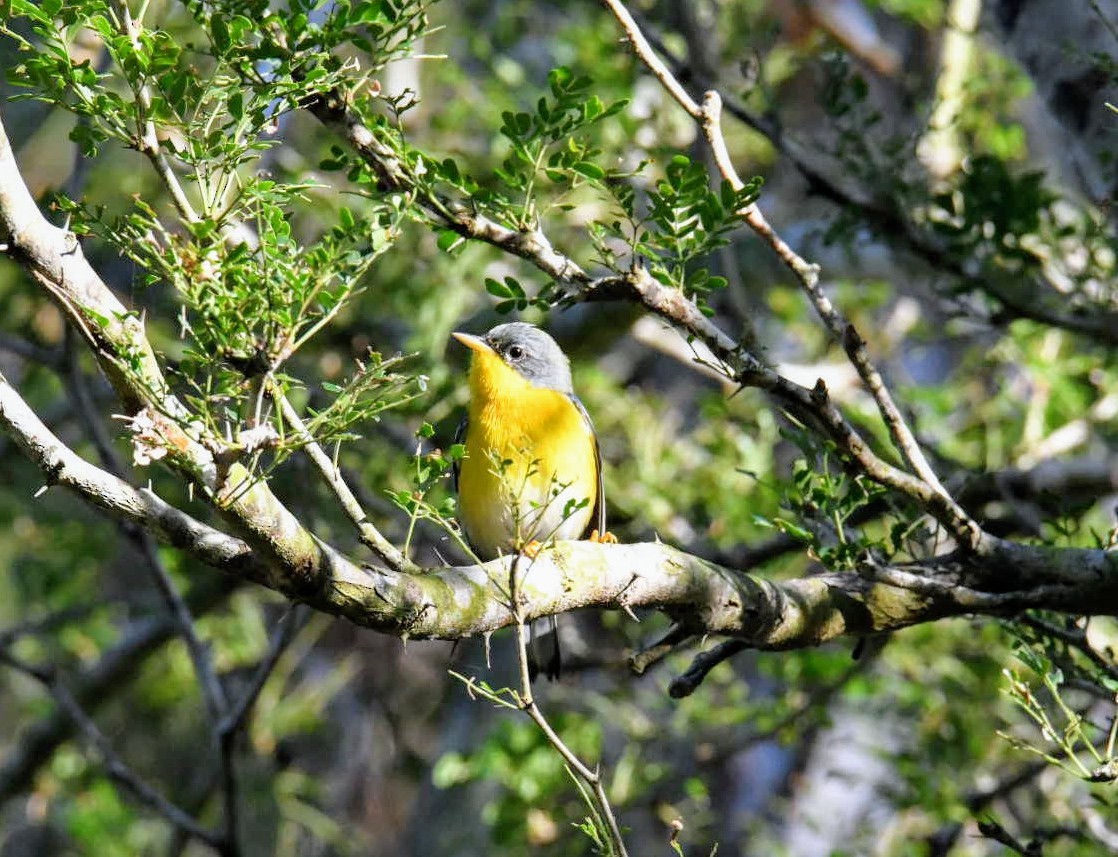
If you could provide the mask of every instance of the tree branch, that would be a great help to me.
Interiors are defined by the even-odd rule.
[[[587,606],[623,607],[650,606],[662,609],[693,633],[721,633],[744,641],[751,648],[780,649],[814,645],[842,635],[866,635],[975,611],[1005,614],[1036,606],[1079,613],[1115,611],[1115,557],[1103,551],[1032,548],[988,537],[981,552],[892,567],[865,566],[864,574],[831,574],[780,583],[754,578],[662,545],[595,546],[569,543],[538,558],[524,585],[532,617]],[[119,519],[132,521],[209,565],[278,590],[316,608],[395,635],[454,638],[491,631],[509,624],[508,610],[491,583],[505,576],[504,564],[434,569],[419,574],[363,567],[313,537],[267,490],[241,469],[240,478],[251,485],[240,497],[221,496],[219,463],[207,449],[191,449],[193,473],[218,494],[215,503],[247,532],[244,541],[201,523],[148,490],[138,489],[82,460],[48,431],[6,381],[0,376],[0,423],[46,476],[48,485],[63,485]],[[772,371],[712,323],[680,291],[661,286],[638,264],[625,274],[593,280],[575,263],[554,250],[540,231],[513,231],[430,195],[424,204],[452,229],[524,257],[584,297],[627,295],[709,346],[730,377],[771,392],[784,407],[820,427],[870,477],[915,499],[953,532],[964,535],[973,523],[936,482],[903,472],[877,456],[833,404],[823,384],[809,390]],[[20,179],[5,138],[0,138],[0,220],[20,251],[16,254],[60,300],[69,318],[77,324],[116,300],[81,258],[75,241],[43,220]],[[325,123],[341,128],[390,189],[415,190],[405,166],[344,103],[321,97],[309,106]],[[140,326],[91,337],[113,365],[128,343],[141,347],[141,364],[151,355]],[[136,385],[135,377],[121,374],[126,394],[143,403],[163,389],[162,375],[150,357],[151,389]],[[720,139],[712,104],[698,108],[714,145]],[[81,263],[70,275],[50,266]],[[812,267],[790,256],[789,267]]]
[[[845,635],[863,636],[975,611],[1004,615],[1035,607],[1071,613],[1118,614],[1118,553],[1084,549],[1035,547],[991,538],[982,554],[950,555],[908,565],[883,567],[867,563],[864,575],[836,573],[778,582],[749,576],[661,544],[611,545],[565,542],[535,559],[524,580],[527,619],[588,606],[618,608],[657,607],[696,633],[717,633],[742,639],[755,649],[785,649],[812,646]],[[505,627],[510,623],[508,606],[494,582],[507,579],[506,559],[475,566],[433,568],[415,574],[361,566],[320,541],[298,574],[264,561],[247,544],[200,523],[147,490],[135,488],[82,460],[52,435],[0,375],[0,423],[53,484],[65,486],[113,516],[138,524],[208,565],[281,591],[316,608],[396,636],[456,639]]]
[[[75,235],[50,224],[41,213],[22,179],[4,128],[0,122],[0,241],[6,241],[6,250],[43,287],[90,346],[129,414],[133,416],[134,444],[145,444],[166,453],[166,461],[202,489],[203,494],[243,535],[266,564],[289,578],[298,578],[316,566],[316,539],[271,491],[266,483],[247,470],[239,461],[240,452],[222,438],[205,435],[190,420],[190,413],[169,391],[140,319],[125,309],[84,258]],[[304,585],[313,586],[315,581],[303,579]]]
[[[173,803],[131,769],[112,747],[108,739],[87,714],[67,687],[58,679],[53,670],[32,665],[16,657],[5,649],[0,648],[0,661],[39,682],[52,696],[59,707],[83,734],[87,742],[95,748],[102,758],[108,774],[142,803],[163,817],[175,827],[211,846],[219,845],[218,837]]]
[[[18,261],[61,309],[85,340],[126,407],[131,411],[139,410],[151,395],[163,395],[165,387],[157,361],[144,334],[142,322],[117,300],[86,260],[75,235],[50,223],[42,215],[20,174],[10,142],[0,122],[0,237],[5,253]],[[123,351],[132,358],[127,372],[119,356]]]
[[[121,640],[103,653],[97,662],[73,678],[71,688],[72,695],[85,710],[94,709],[117,687],[131,676],[142,662],[175,636],[178,627],[171,616],[159,616],[136,621],[125,628]],[[28,788],[37,770],[48,761],[56,748],[73,735],[73,723],[64,713],[57,711],[36,723],[27,730],[0,766],[0,804]],[[235,579],[216,577],[188,593],[187,600],[196,616],[210,611],[233,591],[236,584]],[[7,634],[0,636],[0,645],[9,645],[14,636]]]
[[[1118,345],[1118,314],[1102,305],[1068,309],[1068,295],[1055,287],[1041,274],[994,277],[976,259],[960,259],[927,229],[921,228],[895,199],[871,193],[844,180],[841,167],[815,147],[807,145],[784,133],[775,118],[757,115],[732,98],[725,97],[725,110],[745,125],[764,136],[793,166],[805,180],[811,192],[846,210],[855,210],[877,235],[898,245],[935,270],[948,273],[964,282],[969,289],[985,293],[999,302],[1010,317],[1028,319],[1090,337],[1103,344]],[[637,23],[673,75],[690,79],[703,89],[715,89],[719,82],[673,54],[669,48],[649,27],[647,21],[634,16]]]
[[[147,157],[170,194],[175,207],[185,222],[193,224],[199,222],[200,218],[190,202],[162,147],[154,121],[150,118],[152,110],[151,90],[146,81],[127,75],[135,99],[137,132],[134,140],[136,148]],[[125,0],[114,0],[112,7],[116,25],[120,33],[128,38],[137,54],[143,52],[139,40],[142,29],[142,21],[133,18]]]
[[[876,404],[895,446],[901,453],[918,479],[936,494],[945,514],[937,517],[963,545],[973,549],[980,545],[983,534],[979,526],[946,491],[922,451],[865,348],[865,342],[854,326],[841,315],[819,285],[819,266],[808,262],[797,254],[776,232],[754,201],[738,212],[748,225],[776,254],[796,278],[833,339],[842,346]],[[655,52],[621,0],[604,0],[605,4],[618,20],[638,57],[700,127],[721,176],[737,192],[746,188],[732,162],[721,128],[722,98],[716,90],[707,91],[700,105],[691,97]]]
[[[817,426],[875,482],[912,497],[965,546],[976,547],[981,543],[981,530],[939,484],[905,472],[878,457],[832,402],[823,384],[810,390],[792,382],[771,369],[712,322],[681,291],[659,283],[637,262],[626,274],[611,274],[594,280],[579,264],[555,249],[540,228],[522,231],[499,225],[473,209],[443,198],[419,183],[383,135],[384,128],[369,128],[340,92],[314,97],[305,107],[325,125],[340,134],[376,174],[381,192],[411,192],[436,223],[467,238],[482,241],[530,262],[564,288],[569,296],[582,300],[623,299],[633,301],[673,325],[680,333],[703,341],[722,364],[725,376],[738,383],[767,390],[799,418]],[[797,256],[768,226],[772,246],[792,268],[814,269]],[[919,447],[913,441],[906,450],[919,462]],[[893,431],[905,424],[894,407]],[[934,476],[929,466],[916,468]],[[755,209],[754,220],[762,215]]]
[[[295,408],[278,388],[271,391],[284,419],[293,429],[297,436],[304,444],[304,450],[326,482],[355,527],[362,542],[382,561],[396,570],[416,571],[416,566],[383,535],[370,520],[337,466],[310,434]]]

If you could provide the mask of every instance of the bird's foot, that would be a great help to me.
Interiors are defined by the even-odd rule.
[[[607,530],[601,534],[597,529],[594,529],[589,536],[589,541],[601,544],[617,544],[618,540],[616,536]]]

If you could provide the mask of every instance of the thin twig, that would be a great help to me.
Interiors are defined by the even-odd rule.
[[[234,857],[239,851],[235,820],[236,796],[237,791],[234,773],[234,748],[217,729],[218,725],[226,716],[229,704],[209,651],[197,634],[196,623],[188,604],[176,586],[158,553],[158,546],[153,536],[145,529],[119,521],[120,529],[138,549],[168,611],[174,619],[179,636],[183,639],[193,666],[209,721],[214,728],[214,737],[223,774],[222,784],[226,810],[223,820],[220,851],[227,857]],[[68,327],[65,342],[65,352],[67,367],[66,381],[68,390],[105,466],[118,477],[122,477],[125,472],[92,402],[76,352],[76,333]]]
[[[154,537],[143,528],[120,522],[121,529],[140,551],[169,613],[174,617],[191,659],[210,721],[214,725],[223,717],[227,704],[223,688],[213,668],[212,660],[206,648],[197,635],[195,623],[189,607],[171,578],[158,554],[158,548]],[[64,349],[66,365],[66,385],[78,413],[106,468],[117,477],[124,477],[125,469],[97,412],[87,386],[87,379],[82,371],[76,348],[78,334],[71,328],[67,328]]]
[[[247,687],[228,712],[218,727],[220,734],[237,733],[243,726],[247,717],[271,674],[283,653],[297,632],[304,626],[311,615],[311,611],[303,610],[297,605],[291,605],[284,613],[270,641],[268,650],[257,666]]]
[[[765,241],[797,278],[815,309],[836,342],[840,343],[874,399],[893,440],[914,473],[949,505],[953,514],[953,533],[965,547],[977,548],[984,534],[978,524],[950,497],[927,460],[867,352],[864,340],[853,326],[841,316],[819,285],[819,267],[804,260],[773,229],[754,201],[741,208],[738,213],[760,238]],[[746,188],[732,163],[721,128],[722,99],[716,90],[707,91],[701,104],[691,97],[656,53],[623,3],[618,0],[602,0],[622,26],[635,53],[677,102],[699,125],[721,176],[736,192]]]
[[[1080,630],[1073,630],[1062,628],[1032,615],[1023,615],[1018,621],[1042,634],[1059,640],[1079,651],[1112,679],[1118,679],[1118,667],[1098,652],[1089,644],[1086,633]]]
[[[176,624],[171,616],[159,615],[132,622],[122,630],[121,639],[106,650],[94,664],[74,676],[71,682],[72,693],[85,710],[94,710],[113,693],[114,689],[131,678],[142,662],[175,636]],[[0,765],[0,803],[28,788],[37,770],[50,759],[55,749],[73,735],[74,724],[63,711],[57,710],[28,727]],[[188,597],[192,611],[197,615],[210,611],[236,588],[237,584],[231,577],[218,577],[191,591]],[[10,635],[1,645],[7,645],[16,638]]]
[[[1022,857],[1039,857],[1043,854],[1040,842],[1034,840],[1027,844],[1022,843],[995,820],[988,818],[977,823],[979,832],[985,837],[1005,846]]]
[[[241,853],[239,831],[239,794],[236,773],[236,741],[259,695],[287,646],[312,613],[290,604],[279,621],[278,627],[271,637],[268,649],[256,668],[247,687],[216,726],[220,749],[221,780],[223,796],[223,845],[221,853],[225,857],[236,857]]]
[[[114,749],[106,736],[86,713],[74,696],[58,678],[52,669],[35,666],[18,658],[5,649],[0,648],[0,660],[20,672],[36,680],[51,694],[55,701],[101,756],[109,776],[133,795],[136,799],[156,812],[177,828],[212,847],[218,848],[222,839],[164,796],[129,767]]]
[[[9,646],[18,639],[25,636],[38,635],[56,628],[87,617],[91,613],[104,605],[96,603],[85,603],[58,610],[38,618],[25,620],[0,632],[0,648]]]
[[[629,668],[637,675],[641,675],[654,665],[666,658],[670,653],[691,642],[695,637],[694,631],[682,624],[675,624],[655,642],[643,647],[629,657]]]
[[[214,669],[209,651],[198,636],[194,617],[159,556],[155,539],[146,531],[140,530],[135,533],[135,541],[144,557],[147,566],[168,610],[176,620],[179,632],[185,643],[196,674],[211,723],[216,724],[222,719],[229,705],[224,689]]]
[[[273,387],[271,392],[280,409],[284,419],[293,429],[308,455],[338,500],[344,511],[356,527],[362,542],[393,570],[413,572],[418,568],[382,534],[369,519],[362,507],[331,458],[310,434],[295,408],[281,391]]]
[[[140,527],[129,526],[122,523],[120,527],[141,552],[158,590],[168,610],[175,619],[190,656],[199,684],[210,722],[215,724],[223,717],[227,704],[223,688],[213,668],[212,660],[206,648],[197,635],[195,621],[187,604],[171,578],[158,554],[158,547],[152,535]],[[123,477],[125,470],[97,413],[86,383],[86,376],[82,373],[76,349],[76,333],[68,327],[65,338],[66,378],[67,387],[79,414],[106,468],[116,476]]]
[[[519,707],[537,726],[550,744],[563,759],[569,770],[586,784],[592,791],[599,816],[605,819],[612,844],[618,857],[628,857],[624,841],[616,815],[611,805],[599,770],[590,768],[571,750],[554,729],[536,702],[532,690],[528,657],[526,620],[522,612],[520,584],[520,564],[524,554],[518,552],[509,566],[509,577],[510,601],[513,615],[519,677]]]
[[[105,468],[118,477],[124,478],[126,472],[124,466],[112,444],[112,440],[99,415],[88,384],[88,378],[82,369],[77,346],[79,333],[71,326],[67,326],[64,336],[63,353],[65,368],[64,380],[69,396],[73,402],[80,420],[94,445]]]
[[[58,349],[47,348],[20,337],[0,331],[0,351],[5,351],[27,360],[33,361],[44,366],[57,369],[62,364],[62,355]]]
[[[136,147],[149,159],[170,195],[176,210],[187,223],[199,223],[200,218],[190,202],[161,145],[155,124],[151,118],[152,98],[149,86],[131,76],[127,76],[135,98],[137,134],[135,140]],[[123,36],[128,37],[138,54],[145,50],[139,43],[139,33],[143,24],[132,18],[126,0],[114,0],[112,7],[116,14],[118,28]]]
[[[969,288],[986,292],[1000,302],[1012,317],[1028,318],[1052,326],[1083,334],[1105,343],[1118,344],[1118,315],[1097,306],[1095,312],[1081,312],[1073,307],[1065,311],[1056,308],[1051,300],[1043,300],[1039,287],[1043,281],[1061,307],[1067,304],[1066,295],[1058,292],[1045,277],[1036,274],[1034,280],[1024,282],[1016,276],[1008,287],[993,277],[985,276],[976,260],[960,260],[918,228],[897,203],[852,186],[821,165],[823,157],[818,150],[785,135],[775,117],[757,115],[731,96],[723,95],[725,110],[748,127],[763,135],[799,172],[812,192],[845,209],[856,209],[873,230],[882,236],[904,242],[904,246],[927,265],[958,278]],[[665,57],[677,78],[690,79],[704,89],[716,89],[718,81],[674,55],[645,19],[634,16],[659,55]]]
[[[682,698],[688,696],[694,692],[714,667],[749,648],[748,644],[740,640],[727,640],[706,651],[700,653],[694,657],[687,671],[671,680],[669,687],[669,695],[673,698]]]

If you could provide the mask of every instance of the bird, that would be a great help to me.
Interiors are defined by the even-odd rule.
[[[451,335],[471,351],[468,413],[458,432],[466,451],[456,473],[459,520],[466,538],[480,560],[485,561],[520,551],[530,556],[550,540],[581,539],[589,529],[592,541],[616,542],[605,526],[605,503],[598,438],[588,412],[574,392],[569,360],[555,340],[542,329],[522,321],[496,325],[482,337],[457,331]],[[529,625],[528,667],[532,680],[540,673],[556,681],[562,672],[556,618],[550,615]]]

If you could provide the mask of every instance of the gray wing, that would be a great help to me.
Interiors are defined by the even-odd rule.
[[[600,449],[595,429],[591,418],[585,407],[576,395],[568,392],[568,396],[580,413],[590,431],[594,441],[594,448],[597,486],[596,490],[595,505],[591,517],[590,529],[596,529],[600,535],[606,533],[606,508],[602,473]]]

